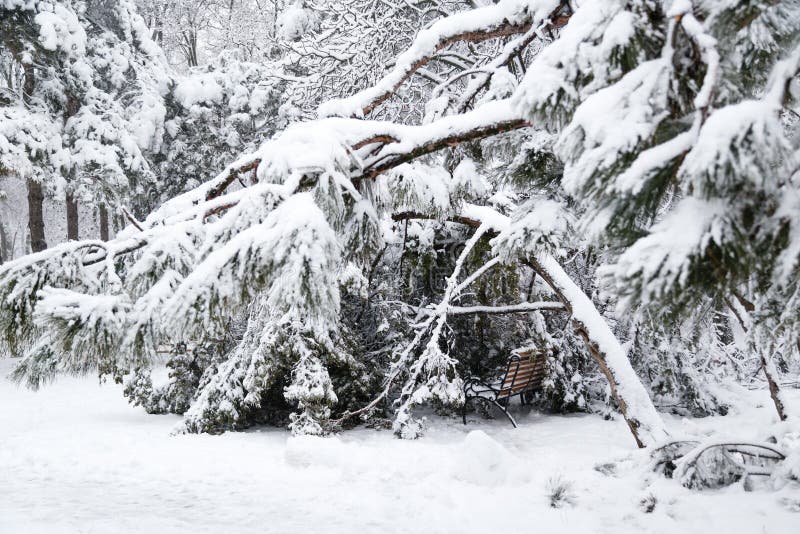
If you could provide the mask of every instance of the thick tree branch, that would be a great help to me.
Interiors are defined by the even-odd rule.
[[[354,183],[364,179],[372,179],[393,168],[444,148],[457,146],[463,143],[478,140],[530,126],[526,120],[515,118],[490,124],[482,125],[466,131],[452,133],[448,132],[443,135],[433,137],[426,142],[406,151],[398,151],[393,153],[390,149],[379,155],[379,160],[366,168],[362,176],[354,179]]]
[[[229,185],[230,186],[240,175],[250,171],[255,171],[261,162],[261,159],[254,159],[242,165],[235,167],[229,169],[228,174],[218,179],[217,183],[210,187],[205,196],[205,200],[209,201],[223,194]]]

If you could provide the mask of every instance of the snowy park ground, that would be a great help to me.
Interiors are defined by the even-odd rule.
[[[787,534],[798,532],[800,493],[796,488],[745,490],[741,485],[705,492],[690,491],[669,480],[646,473],[646,455],[636,450],[622,420],[606,421],[594,415],[557,416],[519,413],[520,428],[515,430],[503,419],[476,419],[465,427],[457,419],[435,418],[425,437],[415,441],[397,440],[390,432],[360,429],[329,438],[292,438],[285,430],[268,428],[221,435],[170,435],[179,417],[150,415],[128,405],[115,384],[98,385],[95,378],[64,378],[34,394],[6,380],[14,362],[3,358],[0,369],[0,534],[51,533],[287,532],[586,533],[622,532]],[[757,437],[773,417],[766,391],[749,392],[752,407],[724,417],[689,420],[667,418],[672,431]],[[559,508],[550,507],[550,489],[557,480],[568,484],[568,501]],[[800,391],[789,391],[793,406],[800,406]],[[643,503],[655,498],[655,508],[648,514]],[[596,468],[614,462],[614,469]]]

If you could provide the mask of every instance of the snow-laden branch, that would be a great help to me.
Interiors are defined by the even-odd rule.
[[[512,305],[498,306],[467,306],[463,307],[457,306],[449,306],[446,311],[448,315],[488,314],[500,314],[525,313],[535,311],[562,311],[566,308],[560,303],[556,302],[527,302]]]
[[[364,117],[394,93],[413,74],[428,63],[437,52],[457,42],[480,42],[489,39],[523,33],[529,30],[532,25],[539,26],[550,19],[549,25],[554,28],[565,24],[568,17],[557,17],[562,3],[558,0],[530,0],[523,2],[516,0],[502,0],[497,4],[462,12],[443,18],[419,33],[409,49],[397,57],[394,68],[375,85],[347,98],[328,101],[318,109],[319,116]]]
[[[447,321],[449,305],[457,296],[455,292],[466,259],[490,227],[482,225],[478,227],[471,238],[467,241],[456,262],[452,272],[448,278],[442,299],[431,311],[432,315],[425,323],[423,331],[430,331],[430,336],[419,357],[412,362],[396,362],[396,366],[401,365],[407,368],[409,376],[401,391],[401,395],[393,427],[394,431],[403,437],[415,437],[421,433],[421,424],[412,417],[411,411],[414,406],[435,398],[446,404],[452,404],[462,400],[462,382],[455,369],[456,360],[441,350],[441,338]]]
[[[718,488],[741,480],[751,476],[772,476],[777,466],[787,458],[787,454],[776,445],[768,442],[750,442],[737,439],[726,439],[714,438],[701,441],[691,439],[670,441],[655,448],[652,452],[652,469],[678,481],[686,487],[699,489]]]
[[[256,151],[242,157],[212,179],[196,188],[170,200],[149,215],[139,228],[129,226],[108,242],[84,242],[69,245],[70,251],[77,246],[88,251],[82,258],[83,265],[90,266],[137,251],[170,230],[171,226],[193,222],[202,225],[208,217],[230,210],[242,200],[259,198],[268,189],[286,197],[320,173],[335,171],[337,166],[346,173],[349,180],[356,184],[363,179],[372,179],[402,164],[442,149],[528,126],[506,99],[488,103],[473,111],[459,115],[445,117],[424,126],[396,124],[392,122],[337,118],[322,119],[294,125]],[[257,184],[226,194],[227,188],[242,174]],[[61,248],[53,248],[24,259],[25,263],[41,261],[61,252]],[[16,269],[17,262],[9,262],[0,267],[0,276]]]

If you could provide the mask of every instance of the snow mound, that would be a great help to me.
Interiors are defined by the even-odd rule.
[[[514,472],[520,472],[519,467],[521,459],[515,457],[500,443],[481,430],[470,431],[464,439],[463,446],[454,457],[453,472],[453,477],[463,481],[482,486],[497,486],[511,481],[514,477]]]

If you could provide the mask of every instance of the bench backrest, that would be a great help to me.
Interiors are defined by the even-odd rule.
[[[532,352],[532,351],[513,355],[508,362],[505,374],[503,378],[500,394],[500,396],[506,396],[515,395],[529,389],[535,389],[540,387],[545,375],[545,370],[546,356],[545,352]]]

